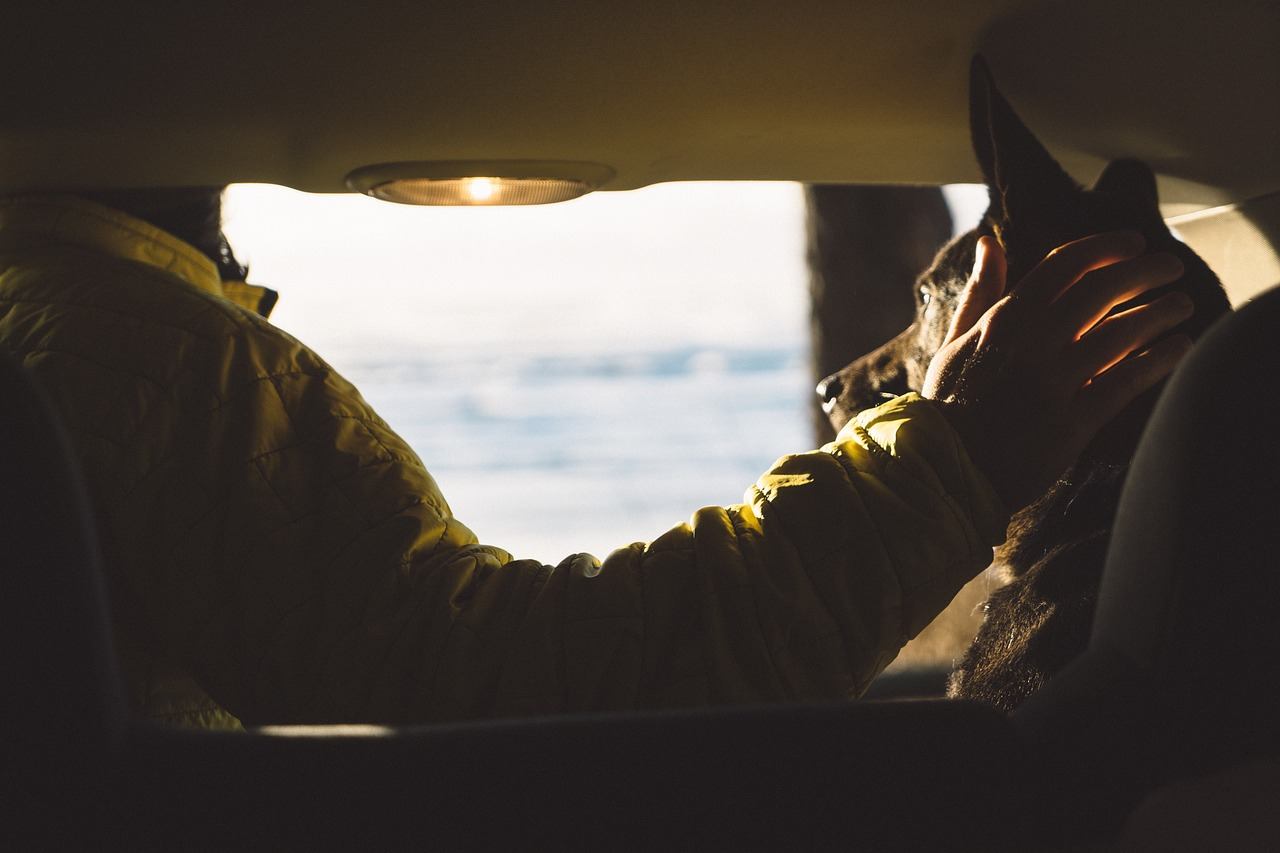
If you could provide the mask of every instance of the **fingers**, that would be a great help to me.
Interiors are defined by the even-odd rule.
[[[1074,383],[1082,384],[1115,365],[1131,353],[1142,348],[1155,338],[1191,317],[1194,311],[1194,303],[1185,293],[1175,292],[1149,303],[1119,313],[1104,320],[1082,337],[1073,350],[1071,357]]]
[[[1145,247],[1145,240],[1139,233],[1132,231],[1118,231],[1088,236],[1064,245],[1054,250],[1018,284],[1018,298],[1024,302],[1044,305],[1052,302],[1088,273],[1138,256]]]
[[[993,237],[982,236],[975,245],[975,261],[969,280],[962,294],[959,306],[952,320],[943,345],[947,345],[967,333],[988,310],[999,301],[1005,290],[1007,265],[1003,250]]]
[[[1151,289],[1172,283],[1182,276],[1184,268],[1176,256],[1166,253],[1157,253],[1110,265],[1088,274],[1054,303],[1055,323],[1067,341],[1074,340],[1092,328],[1113,309]]]
[[[1120,362],[1094,379],[1081,391],[1080,400],[1082,406],[1083,426],[1092,435],[1142,393],[1155,385],[1170,373],[1191,348],[1191,340],[1184,335],[1175,335],[1141,353]]]

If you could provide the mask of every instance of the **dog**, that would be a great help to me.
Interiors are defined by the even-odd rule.
[[[817,389],[829,418],[837,430],[861,410],[922,385],[929,362],[940,347],[970,272],[979,236],[997,238],[1008,258],[1008,281],[1012,287],[1057,246],[1094,233],[1130,228],[1144,234],[1148,251],[1170,251],[1182,261],[1186,272],[1180,280],[1149,292],[1118,310],[1155,299],[1174,288],[1186,292],[1195,304],[1194,316],[1168,334],[1184,333],[1194,339],[1230,307],[1217,277],[1197,255],[1174,238],[1160,217],[1154,173],[1135,159],[1112,161],[1088,190],[1072,180],[1028,129],[997,88],[982,57],[974,60],[970,76],[970,120],[973,148],[989,189],[990,204],[978,227],[947,244],[915,283],[916,319],[897,337],[822,381]],[[1007,582],[988,599],[981,628],[949,678],[948,696],[982,701],[1009,712],[1086,649],[1113,516],[1136,444],[1158,393],[1158,388],[1144,393],[1103,429],[1049,491],[1013,516],[1006,541],[994,554],[994,564]]]

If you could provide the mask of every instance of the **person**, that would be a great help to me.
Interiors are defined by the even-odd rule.
[[[824,448],[782,458],[733,506],[704,508],[648,543],[626,544],[603,560],[577,553],[551,567],[483,543],[456,517],[418,457],[319,356],[265,320],[274,295],[248,284],[219,230],[220,188],[10,196],[0,200],[0,344],[43,385],[69,433],[87,481],[108,577],[117,646],[132,709],[148,719],[208,727],[315,722],[404,723],[580,711],[855,697],[990,559],[1013,511],[1045,489],[1108,418],[1170,371],[1190,343],[1176,336],[1142,350],[1190,312],[1173,297],[1100,321],[1114,306],[1179,275],[1169,255],[1144,255],[1141,237],[1125,231],[1088,237],[1057,249],[1007,295],[1003,254],[994,238],[981,238],[963,302],[922,389],[861,414]]]

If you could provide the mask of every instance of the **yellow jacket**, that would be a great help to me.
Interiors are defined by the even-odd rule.
[[[92,203],[54,196],[0,199],[0,345],[19,359],[48,391],[73,438],[95,505],[130,702],[145,717],[209,726],[272,722],[409,722],[558,712],[855,696],[990,558],[1009,516],[934,406],[910,394],[864,414],[821,450],[783,458],[748,490],[743,506],[705,508],[651,542],[626,545],[603,561],[578,553],[552,568],[482,543],[456,518],[418,457],[323,360],[250,309],[262,295],[249,285],[220,283],[214,265],[194,248],[136,219]]]

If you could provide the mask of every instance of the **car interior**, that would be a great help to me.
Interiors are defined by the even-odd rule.
[[[897,700],[596,715],[413,727],[289,725],[226,734],[165,728],[129,718],[111,647],[107,598],[87,499],[66,440],[41,390],[9,359],[0,360],[4,538],[10,553],[3,576],[6,828],[20,848],[323,848],[552,849],[1125,849],[1134,810],[1156,808],[1163,790],[1261,762],[1280,794],[1280,632],[1275,631],[1280,543],[1280,402],[1268,393],[1280,364],[1280,177],[1276,8],[1269,2],[1117,4],[1096,0],[981,0],[971,3],[587,3],[317,3],[306,6],[229,2],[204,6],[28,4],[5,15],[9,38],[0,60],[0,194],[267,181],[314,193],[362,192],[400,203],[530,203],[695,179],[934,185],[977,181],[964,94],[971,57],[982,54],[1010,99],[1071,174],[1093,176],[1112,157],[1138,157],[1156,170],[1167,222],[1217,271],[1238,310],[1214,327],[1171,378],[1144,436],[1120,506],[1088,652],[1011,716],[972,702]],[[1278,826],[1203,800],[1222,849],[1244,849]]]

